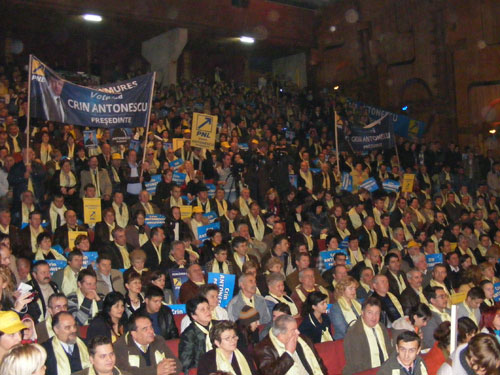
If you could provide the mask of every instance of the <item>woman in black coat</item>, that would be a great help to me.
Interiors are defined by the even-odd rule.
[[[120,292],[110,292],[104,299],[102,311],[97,314],[90,324],[87,333],[87,342],[95,336],[106,336],[114,343],[124,332],[124,324],[126,320],[126,314],[124,314],[125,308],[125,298]]]
[[[329,297],[321,292],[311,292],[308,296],[302,308],[302,312],[303,320],[299,327],[300,333],[308,337],[314,343],[318,343],[330,341],[333,341],[331,330],[331,323],[328,314],[326,313],[327,307],[327,298]]]

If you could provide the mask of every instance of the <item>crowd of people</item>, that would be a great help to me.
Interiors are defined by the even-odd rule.
[[[250,375],[329,374],[316,345],[343,339],[346,363],[342,374],[349,375],[372,369],[381,375],[468,374],[500,374],[500,306],[494,301],[494,285],[500,281],[500,163],[494,159],[495,148],[484,152],[439,141],[422,142],[398,139],[398,148],[361,154],[347,151],[336,153],[333,122],[335,110],[348,122],[366,122],[336,92],[300,90],[287,82],[273,81],[252,88],[229,81],[199,79],[155,90],[149,133],[143,128],[133,128],[129,138],[143,142],[138,149],[114,140],[110,129],[97,129],[98,147],[86,147],[81,126],[33,120],[27,134],[26,118],[27,74],[17,67],[8,64],[0,69],[0,375],[112,375],[124,374],[167,375],[184,373]],[[217,142],[213,151],[190,146],[190,133],[193,111],[218,115]],[[235,291],[226,309],[219,306],[219,286],[207,282],[208,272],[236,275]],[[100,198],[102,220],[94,224],[85,223],[84,198]],[[384,191],[383,182],[389,179],[402,182],[404,173],[416,175],[410,192]],[[177,293],[168,271],[185,268],[188,278]],[[171,304],[184,304],[187,315],[177,327]],[[451,302],[457,304],[457,338],[451,338]],[[164,225],[149,227],[146,223],[150,214],[165,215]],[[98,252],[96,263],[83,267],[86,252]],[[155,174],[162,177],[152,194],[145,188]],[[342,174],[352,176],[352,189],[342,191]],[[198,229],[212,222],[220,223],[203,238]],[[370,192],[361,185],[373,176],[378,188]],[[52,260],[66,261],[66,267],[51,273]],[[166,344],[177,338],[178,356]],[[449,344],[457,339],[457,348],[452,352]],[[442,259],[428,266],[429,259]]]

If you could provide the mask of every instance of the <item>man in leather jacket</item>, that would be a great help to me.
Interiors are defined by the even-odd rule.
[[[138,313],[150,318],[152,322],[155,334],[161,336],[167,340],[179,338],[179,334],[174,319],[171,309],[163,303],[163,299],[164,295],[162,290],[156,286],[152,285],[148,287],[145,296],[145,303],[143,307],[141,307]]]

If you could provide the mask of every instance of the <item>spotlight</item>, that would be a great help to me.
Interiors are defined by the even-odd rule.
[[[239,38],[240,42],[248,44],[253,44],[255,42],[254,38],[246,36],[242,36]]]
[[[407,111],[408,110],[408,106],[406,105],[402,107],[402,111]]]
[[[495,134],[496,133],[496,129],[492,129],[488,131],[490,132],[488,133],[492,134]]]
[[[339,89],[341,87],[339,85],[335,85],[337,86],[333,86],[335,87],[333,88],[335,91]]]
[[[92,22],[100,22],[102,21],[102,17],[100,15],[92,14],[85,14],[82,16],[85,21]]]

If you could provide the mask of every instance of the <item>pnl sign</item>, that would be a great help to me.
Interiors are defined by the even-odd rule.
[[[217,116],[208,115],[200,113],[194,113],[193,116],[191,138],[191,146],[196,147],[205,148],[211,150],[215,150],[215,141],[217,129]]]

